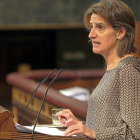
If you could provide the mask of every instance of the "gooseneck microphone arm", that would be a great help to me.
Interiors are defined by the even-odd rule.
[[[31,139],[32,140],[34,131],[36,126],[36,124],[38,120],[42,107],[46,97],[48,91],[53,82],[56,80],[63,70],[62,68],[60,71],[53,79],[50,83],[46,91],[42,101],[41,106],[40,108],[37,116],[36,119],[32,132]]]
[[[24,110],[24,111],[19,120],[18,122],[19,124],[21,120],[27,109],[35,94],[37,90],[40,86],[42,84],[56,71],[56,69],[54,69],[53,72],[50,73],[46,78],[41,81],[41,82],[35,90],[32,96],[31,97],[31,98],[26,107]]]

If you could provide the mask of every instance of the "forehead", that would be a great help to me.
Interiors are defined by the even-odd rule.
[[[106,20],[102,17],[99,15],[93,13],[90,18],[90,23],[97,23],[108,24],[107,20]]]

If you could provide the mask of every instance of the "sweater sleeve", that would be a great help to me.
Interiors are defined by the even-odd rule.
[[[98,140],[131,140],[136,140],[140,139],[140,71],[139,71],[133,67],[123,67],[123,68],[120,72],[119,81],[120,83],[119,90],[120,106],[120,110],[122,122],[123,123],[116,127],[104,128],[99,130],[95,130],[96,138]]]
[[[136,139],[140,139],[140,71],[134,67],[129,67],[125,66],[120,73],[120,108],[122,120],[123,120],[127,127],[126,128],[126,135],[128,134],[127,131],[129,131],[129,135],[131,132],[131,137]]]

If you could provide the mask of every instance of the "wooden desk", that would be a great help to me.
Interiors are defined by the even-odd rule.
[[[17,131],[13,122],[13,117],[14,117],[13,113],[6,109],[1,106],[0,107],[0,139],[6,139],[11,140],[9,139],[20,140],[18,139],[23,140],[27,140],[31,139],[31,134],[29,133],[21,133],[17,132]],[[86,140],[86,138],[82,136],[74,137],[57,136],[56,136],[41,134],[33,134],[33,139],[36,140],[54,140],[58,139],[61,140],[59,139],[66,140]]]

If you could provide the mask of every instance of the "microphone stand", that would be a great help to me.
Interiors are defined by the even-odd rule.
[[[42,101],[41,106],[40,108],[37,116],[36,119],[33,129],[31,137],[31,140],[32,140],[34,131],[36,126],[36,124],[38,120],[42,107],[46,97],[48,91],[53,82],[56,80],[63,70],[62,68],[61,70],[54,78],[50,83],[46,91]]]
[[[56,71],[56,69],[54,69],[53,72],[50,73],[46,78],[41,81],[41,82],[35,90],[32,96],[25,109],[24,110],[24,111],[19,120],[18,123],[19,124],[21,120],[27,109],[35,94],[37,90],[40,86],[42,84]]]

